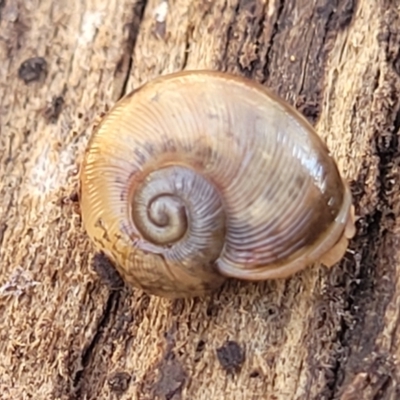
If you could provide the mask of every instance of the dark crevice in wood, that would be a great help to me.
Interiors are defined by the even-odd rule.
[[[324,392],[325,398],[329,400],[339,399],[343,391],[352,381],[358,373],[368,371],[368,376],[376,378],[374,385],[382,388],[391,376],[382,376],[376,365],[376,359],[380,354],[375,342],[384,325],[383,316],[394,292],[394,282],[385,282],[384,276],[394,274],[393,266],[385,265],[387,271],[383,271],[382,261],[390,234],[386,229],[385,225],[387,212],[382,210],[390,208],[386,192],[382,188],[379,192],[378,205],[373,213],[365,216],[361,223],[364,227],[358,226],[358,234],[355,252],[361,255],[359,265],[355,259],[345,266],[339,285],[343,287],[343,296],[345,296],[345,304],[336,341],[339,345],[334,366],[331,371],[331,377],[326,384],[330,393]],[[388,160],[382,150],[376,149],[380,160],[379,169],[382,173],[376,178],[380,182],[385,182],[386,169],[396,156],[394,155]],[[390,370],[391,360],[382,354],[386,369]],[[356,184],[363,187],[367,176],[361,176]],[[368,196],[368,194],[363,193],[359,196],[355,196],[355,205],[361,200],[361,196]],[[381,292],[379,303],[375,302],[374,293]],[[372,387],[373,385],[370,381],[367,386]],[[362,370],[358,369],[362,364]]]
[[[393,129],[393,136],[392,140],[398,140],[398,137],[400,129],[400,109],[399,109],[394,120]]]
[[[383,317],[395,289],[394,282],[385,282],[385,276],[391,276],[395,274],[392,263],[385,264],[385,260],[392,261],[388,249],[395,247],[390,226],[394,224],[391,220],[391,215],[398,215],[398,205],[393,204],[396,200],[391,189],[384,188],[400,166],[395,164],[399,157],[397,132],[399,128],[398,95],[396,87],[400,83],[393,80],[393,76],[385,77],[384,81],[393,81],[393,89],[389,94],[390,100],[382,93],[385,89],[379,86],[382,79],[378,70],[371,89],[376,94],[375,113],[387,114],[378,120],[387,121],[376,128],[376,134],[369,148],[375,149],[375,158],[380,161],[378,165],[371,165],[371,157],[361,169],[361,173],[355,183],[358,188],[353,188],[354,202],[359,211],[363,209],[362,204],[374,197],[366,190],[369,171],[378,169],[379,173],[376,178],[377,204],[358,224],[358,236],[352,244],[355,248],[355,257],[348,256],[334,284],[328,286],[328,291],[333,293],[331,300],[326,300],[326,304],[332,303],[341,314],[337,316],[340,330],[332,342],[335,346],[326,373],[326,385],[320,394],[323,399],[339,399],[350,380],[367,369],[369,376],[373,378],[367,385],[375,390],[379,399],[385,390],[392,390],[392,369],[393,363],[385,352],[379,353],[380,349],[376,348],[375,340],[384,327]],[[329,50],[333,35],[337,35],[339,16],[331,12],[325,26],[325,35],[318,54],[322,54],[322,64]],[[376,366],[376,357],[382,357],[384,366]],[[355,121],[360,109],[356,106],[353,111]],[[316,363],[316,373],[321,374],[321,366]],[[343,306],[339,303],[335,306],[335,297],[343,301]],[[374,297],[374,293],[381,293],[380,302]],[[352,21],[348,14],[346,20],[348,24]],[[361,398],[373,399],[373,395]],[[350,6],[353,13],[355,3]],[[392,101],[396,106],[390,106]],[[361,364],[364,369],[358,369]],[[315,65],[311,70],[316,71]],[[377,352],[376,356],[369,356]],[[356,257],[360,255],[361,261]],[[362,99],[357,100],[362,104]],[[314,362],[310,359],[310,365]]]
[[[352,19],[353,1],[349,10],[348,0],[340,1],[337,2],[326,2],[320,1],[321,5],[317,5],[313,10],[311,20],[315,27],[312,31],[312,36],[306,49],[306,53],[303,57],[305,62],[302,71],[301,81],[297,90],[298,95],[295,106],[309,121],[311,124],[315,124],[320,116],[322,104],[321,100],[324,87],[324,66],[334,43],[339,32],[338,28],[338,24],[344,17],[347,27]],[[317,70],[320,74],[314,74]],[[341,15],[345,12],[346,16]],[[342,28],[344,30],[344,22]]]
[[[285,2],[285,0],[281,0],[279,3],[279,6],[277,10],[277,15],[273,28],[272,32],[271,37],[268,44],[269,46],[265,56],[264,77],[262,83],[265,83],[269,78],[269,71],[271,64],[271,51],[274,44],[275,39],[279,31],[279,26],[281,22],[282,13],[284,8]]]
[[[297,107],[312,125],[316,123],[321,113],[322,102],[321,102],[324,83],[324,67],[333,43],[338,33],[336,29],[336,25],[335,21],[337,17],[337,11],[332,3],[327,3],[327,4],[314,10],[312,19],[317,25],[319,20],[323,21],[323,25],[321,28],[321,32],[314,30],[310,45],[307,49],[305,72],[298,91],[299,95],[298,99],[307,99],[303,104],[296,104]],[[319,82],[314,85],[310,78],[307,82],[306,77],[310,75],[309,71],[320,71]],[[322,19],[319,12],[323,9],[326,16]],[[315,86],[311,96],[310,94],[310,86]],[[313,52],[310,51],[314,48]]]
[[[221,48],[221,52],[220,63],[221,63],[220,67],[221,71],[222,71],[226,72],[227,70],[226,61],[228,52],[229,38],[229,27],[226,36],[226,40],[223,44]],[[227,0],[225,0],[225,1],[221,9],[221,15],[224,15],[226,11],[228,5],[227,4]],[[228,25],[231,26],[231,25],[232,24]]]
[[[228,41],[226,45],[226,53],[223,59],[228,66],[227,70],[233,70],[243,76],[249,78],[255,78],[255,73],[257,65],[264,59],[262,46],[264,45],[262,38],[264,31],[264,25],[266,17],[266,11],[267,5],[253,0],[240,0],[235,9],[234,16],[235,16],[228,29]]]
[[[221,58],[221,59],[223,63],[223,69],[221,69],[225,72],[230,70],[229,65],[230,64],[226,62],[228,59],[229,44],[234,40],[235,40],[232,33],[234,25],[235,25],[236,17],[238,14],[240,7],[240,1],[239,1],[236,6],[233,15],[233,17],[229,24],[226,37],[226,42],[224,46],[224,52]],[[224,13],[227,7],[227,2],[225,2],[222,12],[223,13]]]
[[[150,303],[150,297],[143,293],[137,297],[128,289],[119,291],[112,290],[107,300],[102,314],[98,321],[97,327],[94,329],[95,333],[91,339],[90,343],[85,348],[81,357],[81,369],[73,378],[73,383],[74,395],[70,397],[70,400],[90,399],[98,397],[104,384],[113,378],[115,371],[111,372],[107,366],[110,365],[115,349],[115,342],[123,342],[125,347],[125,351],[129,351],[135,339],[132,329],[140,325],[145,316]],[[125,372],[131,376],[130,382],[135,380],[135,371],[128,368]],[[131,301],[135,298],[134,302]]]
[[[257,60],[252,61],[250,64],[250,70],[251,74],[253,74],[258,63],[262,62],[264,63],[266,62],[265,57],[261,57],[260,46],[262,43],[262,37],[264,29],[264,25],[266,20],[266,8],[267,4],[264,4],[262,15],[257,24],[257,26],[255,29],[255,41],[257,48],[256,52],[257,56]],[[263,70],[265,66],[265,63],[264,65],[261,69]]]
[[[0,250],[3,242],[4,235],[8,227],[8,226],[5,222],[1,222],[0,225]]]
[[[126,71],[124,74],[121,88],[117,100],[127,94],[126,91],[133,65],[133,55],[140,26],[144,17],[144,12],[147,4],[147,0],[142,0],[144,1],[139,1],[134,5],[130,24],[129,31],[128,39],[125,46],[124,53],[120,61],[121,65],[118,69],[124,69],[123,64],[127,62]]]
[[[336,15],[334,19],[335,28],[339,30],[344,30],[350,26],[354,18],[354,16],[358,6],[358,0],[345,0],[340,2],[338,6]]]
[[[376,339],[384,327],[384,315],[395,291],[395,280],[389,278],[395,276],[394,256],[388,250],[396,251],[395,231],[396,227],[395,217],[400,209],[398,195],[400,184],[395,178],[400,167],[400,153],[397,133],[399,128],[400,100],[399,95],[400,81],[393,71],[384,81],[392,81],[389,89],[378,88],[381,72],[378,71],[375,81],[374,91],[381,91],[376,96],[378,100],[375,112],[385,114],[384,123],[376,126],[376,133],[370,146],[377,160],[375,189],[377,193],[376,203],[372,204],[372,211],[361,218],[357,240],[357,250],[361,255],[360,267],[358,273],[352,274],[353,285],[347,295],[348,306],[345,310],[349,317],[343,320],[342,328],[338,340],[343,351],[339,355],[333,374],[334,378],[330,385],[333,393],[328,399],[339,399],[345,389],[357,379],[357,374],[367,373],[367,386],[369,391],[376,394],[366,398],[392,398],[394,388],[391,383],[395,380],[394,362],[387,350],[378,348]],[[370,164],[363,166],[357,184],[359,193],[355,193],[355,204],[363,204],[373,196],[365,190]],[[379,292],[379,299],[375,296]]]
[[[2,18],[2,10],[5,6],[6,2],[5,0],[0,0],[0,22]]]
[[[282,1],[276,4],[275,16],[272,22],[273,27],[266,43],[268,47],[264,52],[265,56],[260,58],[265,61],[257,68],[262,68],[261,82],[268,85],[275,92],[297,108],[312,124],[316,123],[321,111],[323,93],[325,89],[326,69],[326,62],[339,32],[337,26],[342,19],[349,25],[352,18],[354,4],[346,0],[331,2],[320,0],[316,4],[307,6],[300,14],[291,7],[291,3]],[[306,34],[304,24],[310,24],[311,28]]]
[[[81,360],[82,360],[82,369],[77,372],[73,379],[73,387],[75,391],[74,395],[69,399],[74,400],[78,400],[84,397],[82,391],[82,378],[85,372],[85,368],[89,365],[93,355],[96,351],[97,345],[101,340],[103,333],[108,325],[111,318],[118,306],[120,298],[120,292],[113,291],[108,298],[105,306],[104,311],[99,320],[98,325],[93,336],[91,341],[83,352]],[[84,382],[86,385],[90,382]]]
[[[183,70],[186,69],[190,52],[190,48],[192,39],[192,36],[194,28],[192,25],[189,25],[186,33],[185,40],[185,47],[184,52],[182,65],[181,69]]]

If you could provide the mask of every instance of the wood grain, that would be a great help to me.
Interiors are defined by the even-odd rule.
[[[0,391],[2,399],[292,399],[399,399],[400,221],[399,181],[400,1],[312,0],[217,0],[213,1],[163,0],[94,0],[66,2],[45,0],[0,0]],[[345,260],[330,270],[315,266],[289,279],[256,284],[230,282],[210,298],[174,301],[150,297],[136,290],[108,286],[93,269],[94,249],[81,226],[77,196],[77,170],[94,121],[121,96],[154,77],[173,71],[202,68],[229,71],[256,79],[272,89],[303,112],[326,141],[352,185],[358,218],[358,233]]]

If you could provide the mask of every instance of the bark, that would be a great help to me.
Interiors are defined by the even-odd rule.
[[[226,0],[204,1],[177,0],[63,1],[41,0],[0,0],[0,129],[0,391],[2,399],[209,399],[399,399],[400,224],[399,173],[400,2],[393,0]],[[352,186],[358,218],[358,232],[344,261],[330,270],[315,265],[290,279],[253,284],[230,281],[212,297],[174,302],[145,295],[140,291],[105,283],[104,275],[110,273],[103,259],[94,258],[95,251],[81,227],[77,197],[77,170],[95,119],[125,93],[156,76],[175,70],[208,68],[234,72],[261,81],[304,113],[324,138]]]

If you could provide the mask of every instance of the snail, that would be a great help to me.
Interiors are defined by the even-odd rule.
[[[218,288],[228,278],[255,281],[288,277],[306,267],[318,262],[330,267],[342,259],[355,232],[354,209],[350,190],[327,146],[303,116],[279,97],[259,83],[230,73],[203,70],[172,73],[147,82],[117,102],[94,130],[86,149],[80,172],[80,207],[85,230],[95,244],[113,263],[125,282],[150,294],[171,298],[200,296]]]

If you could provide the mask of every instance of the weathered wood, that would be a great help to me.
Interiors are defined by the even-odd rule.
[[[1,399],[335,399],[400,399],[399,379],[400,225],[399,177],[400,1],[390,0],[287,0],[143,1],[137,0],[68,2],[45,0],[0,0],[0,125],[0,394]],[[358,233],[345,260],[330,271],[316,265],[290,279],[256,284],[230,282],[211,298],[175,302],[148,296],[136,290],[106,286],[90,266],[95,251],[82,229],[76,197],[78,166],[95,118],[122,95],[155,76],[176,70],[206,68],[232,71],[261,81],[301,110],[324,137],[352,185],[358,217]]]

